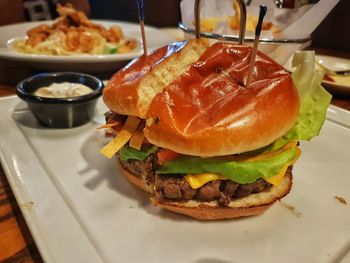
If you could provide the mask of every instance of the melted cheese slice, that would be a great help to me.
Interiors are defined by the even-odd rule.
[[[218,180],[227,180],[229,179],[219,174],[211,173],[203,173],[201,174],[189,174],[185,176],[184,175],[185,179],[193,189],[197,189],[207,183],[211,181]],[[296,152],[294,159],[287,163],[278,174],[267,178],[261,178],[275,186],[279,186],[289,166],[293,165],[297,160],[301,154],[301,150],[297,147]],[[297,146],[297,143],[296,141],[292,141],[281,148],[273,152],[261,154],[252,158],[247,159],[247,161],[251,161],[260,160],[266,159],[280,153],[281,152]]]
[[[279,186],[283,179],[284,175],[285,175],[287,170],[289,166],[293,165],[297,160],[301,154],[301,152],[300,148],[297,147],[296,150],[296,154],[293,160],[292,160],[285,165],[282,169],[279,174],[266,178],[261,178],[275,186]]]
[[[200,174],[189,174],[185,176],[184,176],[186,181],[188,182],[191,187],[191,188],[195,189],[199,188],[208,182],[216,180],[227,180],[227,178],[221,175],[213,173],[204,173]]]

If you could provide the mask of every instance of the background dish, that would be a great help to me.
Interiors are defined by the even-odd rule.
[[[316,61],[322,61],[322,64],[327,68],[334,71],[350,70],[350,60],[347,59],[330,56],[322,55],[316,55]],[[335,82],[329,81],[325,79],[322,82],[327,89],[333,93],[350,94],[350,76],[346,76],[348,81],[345,85],[345,83],[340,83],[336,81]],[[286,63],[284,66],[287,70],[292,72],[293,71],[292,62],[292,56]]]
[[[333,81],[324,80],[323,83],[328,90],[334,93],[345,94],[350,94],[350,76],[338,76],[334,77],[330,76],[335,80]]]
[[[164,211],[150,205],[146,194],[128,184],[122,176],[116,175],[114,162],[99,155],[98,151],[106,140],[102,134],[96,131],[97,123],[92,123],[70,130],[60,130],[48,129],[39,126],[24,104],[16,96],[0,100],[0,109],[3,113],[0,123],[0,135],[2,139],[0,151],[0,159],[9,182],[43,257],[46,262],[165,262],[214,262],[332,262],[342,262],[350,251],[350,216],[349,203],[350,197],[348,189],[350,169],[348,162],[350,143],[350,113],[333,106],[329,108],[325,125],[320,135],[311,142],[302,143],[302,155],[296,166],[293,187],[289,195],[261,216],[235,220],[215,222],[200,222]],[[95,122],[100,122],[105,108],[100,100]],[[343,197],[349,204],[340,203],[334,196]]]
[[[129,60],[141,55],[143,51],[141,44],[134,50],[136,51],[126,54],[91,55],[60,56],[26,54],[20,53],[11,48],[9,41],[19,37],[23,37],[26,35],[26,31],[40,24],[49,23],[49,21],[41,21],[39,22],[30,22],[11,25],[0,27],[0,58],[19,61],[26,62],[35,67],[46,70],[57,70],[95,72],[99,71],[114,70],[124,64]],[[148,47],[150,51],[174,41],[176,40],[170,35],[154,27],[146,26],[145,28],[146,32]],[[136,38],[141,43],[140,28],[138,24],[118,21],[113,21],[93,20],[94,23],[100,24],[108,28],[114,25],[119,25],[127,38]]]

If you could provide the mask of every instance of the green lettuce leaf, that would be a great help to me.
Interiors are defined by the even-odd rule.
[[[154,153],[158,151],[158,148],[154,146],[151,147],[145,150],[138,150],[129,146],[125,145],[126,146],[123,146],[119,152],[120,154],[120,158],[125,161],[130,159],[141,160],[145,160],[149,155]]]
[[[258,178],[264,177],[268,178],[277,174],[281,171],[285,164],[294,159],[296,154],[296,148],[292,148],[269,158],[263,160],[251,161],[230,161],[221,159],[193,157],[186,156],[186,157],[167,162],[159,169],[157,171],[158,174],[187,174],[210,173],[216,173],[224,176],[231,180],[242,184],[255,182]]]
[[[297,68],[292,74],[292,78],[300,97],[300,110],[298,118],[293,128],[285,135],[274,142],[269,148],[269,150],[276,150],[292,140],[309,140],[318,135],[325,121],[327,108],[330,102],[332,97],[321,85],[324,73],[321,71],[315,71],[315,55],[313,51],[301,51],[295,53],[293,58],[292,65]]]

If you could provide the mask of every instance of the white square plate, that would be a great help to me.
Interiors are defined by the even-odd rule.
[[[49,129],[39,126],[23,102],[14,97],[0,99],[0,128],[0,155],[3,168],[30,229],[41,253],[46,262],[194,262],[199,263],[222,262],[349,262],[350,236],[350,113],[332,106],[329,108],[326,122],[320,135],[310,142],[301,142],[302,154],[294,169],[294,181],[291,193],[262,215],[243,219],[213,222],[201,222],[165,211],[151,205],[146,194],[128,184],[115,168],[115,161],[100,156],[99,150],[106,141],[103,133],[96,130],[97,125],[96,121],[75,129]],[[98,107],[97,118],[102,118],[105,108],[101,102]],[[348,204],[337,201],[336,196],[344,198]]]

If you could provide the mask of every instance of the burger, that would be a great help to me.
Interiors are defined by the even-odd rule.
[[[106,124],[101,128],[108,128],[112,135],[116,135],[115,139],[102,149],[101,153],[109,158],[113,157],[116,153],[120,156],[119,149],[122,154],[120,160],[122,165],[127,166],[131,173],[125,173],[126,178],[135,185],[147,191],[152,192],[154,180],[153,169],[153,165],[149,164],[148,168],[139,165],[140,158],[143,164],[144,150],[147,147],[147,155],[155,152],[155,148],[146,145],[147,140],[144,137],[143,131],[147,110],[154,96],[175,79],[186,71],[191,64],[198,60],[201,54],[205,51],[209,44],[207,40],[203,39],[193,39],[193,40],[171,43],[147,55],[134,60],[114,75],[103,90],[103,98],[106,105],[110,110],[106,115]],[[141,155],[137,158],[125,159],[126,151],[133,151],[133,155]],[[127,148],[122,146],[129,142],[131,147]]]
[[[202,220],[228,219],[261,214],[275,202],[289,193],[292,185],[292,167],[300,155],[299,141],[310,139],[318,134],[323,124],[327,107],[332,97],[320,86],[322,75],[314,70],[314,55],[310,52],[301,52],[294,57],[294,64],[298,66],[292,76],[283,67],[261,52],[257,53],[252,80],[249,86],[245,85],[248,74],[249,63],[252,49],[246,46],[218,42],[204,49],[197,59],[186,64],[186,70],[154,88],[153,80],[146,82],[145,91],[140,95],[137,85],[131,85],[122,76],[143,74],[143,79],[148,78],[153,70],[144,70],[138,66],[144,58],[139,59],[115,75],[105,89],[103,98],[113,113],[107,114],[107,125],[115,129],[116,137],[101,150],[108,158],[116,154],[122,172],[131,183],[149,192],[153,203],[171,211]],[[170,63],[181,64],[187,57],[185,51],[181,59],[176,53],[166,58]],[[151,53],[149,68],[153,68],[159,59],[152,60]],[[114,107],[122,105],[123,111]]]

